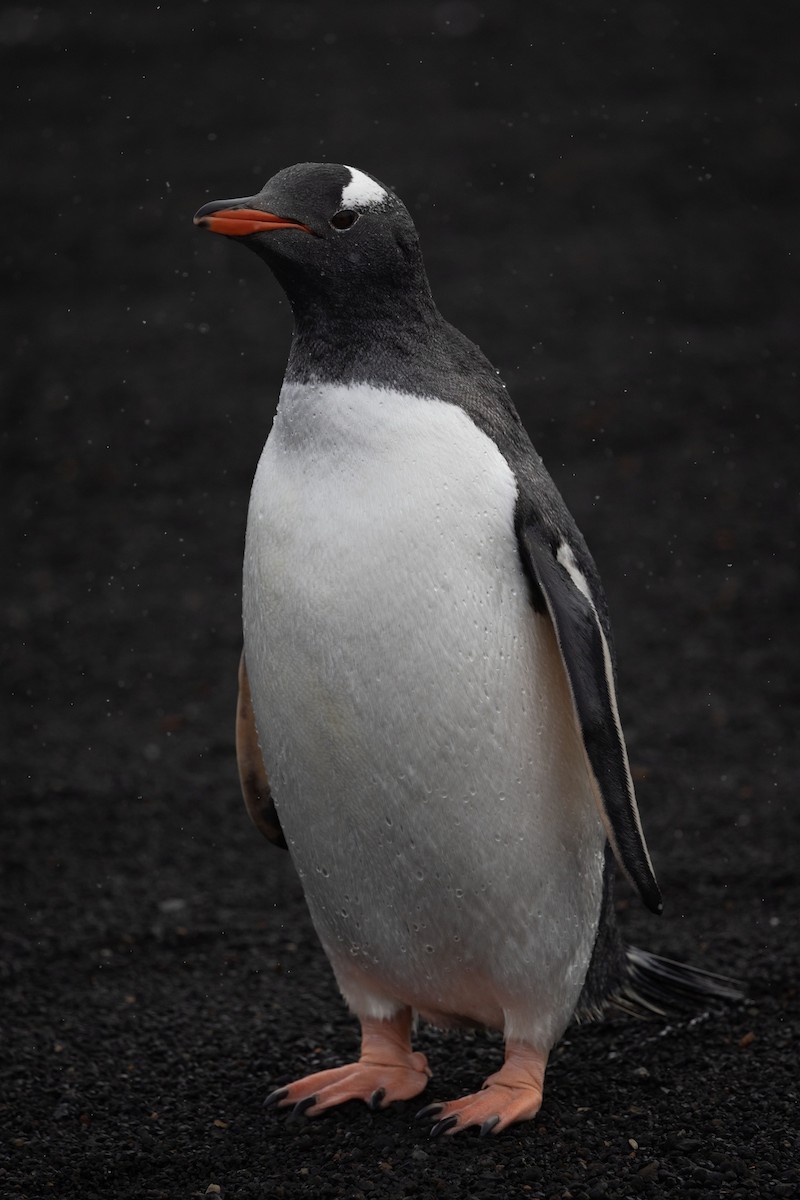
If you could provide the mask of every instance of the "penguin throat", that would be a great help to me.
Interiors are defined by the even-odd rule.
[[[434,303],[426,279],[424,289],[382,290],[377,294],[370,288],[362,296],[349,289],[344,294],[327,297],[306,295],[291,301],[295,319],[295,328],[286,375],[287,379],[300,380],[312,377],[334,382],[383,378],[391,381],[409,358],[424,352],[424,347],[432,342],[443,321]]]
[[[309,319],[308,313],[296,322],[286,373],[287,380],[304,380],[311,377],[332,382],[375,380],[390,382],[403,373],[403,367],[415,354],[424,353],[424,348],[431,340],[439,317],[435,310],[406,316],[402,321],[389,314],[371,314],[367,320],[359,314],[340,312],[335,319]]]

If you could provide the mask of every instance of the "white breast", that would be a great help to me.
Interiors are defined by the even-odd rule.
[[[456,405],[367,386],[285,385],[274,425],[257,470],[249,510],[244,578],[245,644],[259,733],[278,811],[320,936],[344,992],[357,1011],[383,1015],[401,1001],[428,1013],[472,1018],[549,1046],[560,1033],[577,1001],[593,943],[600,905],[603,841],[551,624],[532,610],[513,532],[516,479],[495,445]]]

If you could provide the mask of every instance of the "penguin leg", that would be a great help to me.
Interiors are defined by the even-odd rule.
[[[356,1099],[364,1101],[374,1110],[386,1107],[394,1101],[412,1099],[424,1090],[431,1075],[425,1055],[412,1050],[410,1037],[412,1018],[411,1008],[403,1008],[389,1019],[365,1018],[361,1020],[362,1042],[359,1060],[340,1067],[315,1073],[271,1093],[264,1102],[265,1106],[293,1107],[293,1113],[315,1116],[332,1107]]]
[[[544,1076],[549,1055],[522,1041],[508,1041],[506,1045],[504,1065],[500,1070],[486,1079],[480,1092],[443,1104],[432,1104],[418,1112],[418,1118],[430,1118],[435,1122],[429,1136],[435,1137],[441,1134],[452,1134],[471,1126],[480,1126],[480,1134],[498,1133],[513,1123],[533,1118],[541,1107]]]

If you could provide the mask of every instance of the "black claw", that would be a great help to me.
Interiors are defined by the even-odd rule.
[[[301,1116],[304,1112],[315,1104],[317,1099],[316,1093],[298,1101],[294,1106],[291,1111],[289,1119],[293,1119]]]
[[[283,1087],[275,1090],[267,1096],[263,1102],[263,1108],[267,1109],[279,1103],[288,1093],[288,1087]]]
[[[458,1123],[458,1116],[453,1114],[435,1123],[430,1132],[429,1137],[436,1138],[450,1129]]]
[[[431,1118],[443,1110],[444,1104],[440,1102],[434,1102],[420,1109],[415,1115],[415,1120],[423,1120],[427,1118]]]
[[[381,1087],[374,1091],[368,1102],[368,1106],[372,1112],[379,1111],[382,1102],[386,1095],[385,1088]]]
[[[480,1137],[484,1137],[491,1133],[495,1126],[499,1123],[500,1119],[499,1115],[493,1115],[484,1121],[480,1128]]]

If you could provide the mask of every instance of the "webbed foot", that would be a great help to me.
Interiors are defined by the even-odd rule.
[[[533,1118],[541,1106],[544,1075],[547,1062],[547,1055],[522,1042],[507,1043],[505,1063],[501,1069],[486,1080],[480,1092],[447,1103],[429,1105],[418,1114],[419,1119],[429,1118],[434,1121],[430,1136],[450,1135],[472,1126],[479,1126],[481,1136],[498,1133],[513,1123]]]
[[[388,1020],[363,1019],[362,1024],[362,1048],[359,1060],[339,1067],[315,1073],[276,1090],[267,1097],[265,1106],[292,1107],[292,1115],[316,1116],[328,1109],[351,1100],[362,1100],[374,1111],[388,1107],[392,1102],[412,1099],[423,1091],[431,1075],[425,1055],[412,1050],[410,1040],[411,1012],[404,1009],[395,1017]]]

